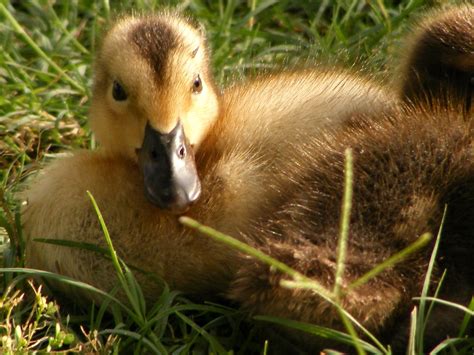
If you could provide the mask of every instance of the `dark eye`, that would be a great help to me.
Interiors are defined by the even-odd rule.
[[[113,98],[117,101],[124,101],[126,100],[128,96],[122,85],[120,84],[116,81],[113,82],[112,92]]]
[[[201,79],[199,75],[198,74],[194,80],[192,89],[194,94],[195,93],[197,94],[200,93],[202,90],[202,83]]]

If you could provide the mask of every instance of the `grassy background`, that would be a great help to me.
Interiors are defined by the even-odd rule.
[[[402,35],[409,32],[408,25],[430,8],[454,1],[401,0],[397,1],[329,0],[308,1],[290,0],[205,1],[201,0],[175,1],[130,0],[102,1],[80,0],[36,0],[12,1],[0,0],[0,244],[3,265],[7,267],[22,266],[19,217],[14,195],[21,187],[21,182],[33,171],[57,153],[79,148],[94,148],[94,143],[87,125],[87,111],[92,78],[91,63],[102,31],[116,14],[125,11],[149,12],[169,6],[175,7],[197,19],[206,29],[213,55],[212,63],[216,80],[221,86],[256,72],[282,66],[321,65],[343,65],[372,74],[384,81],[389,81],[391,69],[399,56]],[[138,352],[145,346],[142,340],[133,340],[136,334],[143,334],[143,323],[115,309],[112,317],[103,317],[102,310],[77,311],[73,308],[59,312],[56,306],[44,300],[37,288],[27,286],[27,300],[8,287],[14,281],[9,273],[0,276],[2,296],[0,312],[0,336],[5,349],[24,349],[35,346],[34,340],[42,339],[37,348],[89,350],[133,348]],[[158,349],[185,353],[191,347],[206,352],[211,348],[215,353],[234,348],[243,352],[263,348],[253,335],[256,331],[239,312],[219,306],[194,304],[172,292],[165,292],[150,316],[168,307],[169,311],[154,325],[153,332],[145,331],[157,345]],[[81,335],[80,325],[86,326],[86,335]],[[115,329],[111,338],[107,329]],[[94,327],[102,331],[97,333],[91,332]],[[37,330],[28,335],[27,329]]]

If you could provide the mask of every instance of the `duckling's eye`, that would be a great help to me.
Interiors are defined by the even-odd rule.
[[[113,98],[117,101],[124,101],[126,100],[128,96],[122,85],[120,84],[116,81],[114,81],[113,84],[112,90],[112,94]]]
[[[194,94],[195,93],[197,94],[200,93],[202,90],[202,83],[201,79],[199,75],[198,74],[194,80],[192,89]]]

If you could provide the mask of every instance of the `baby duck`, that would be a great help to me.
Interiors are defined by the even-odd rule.
[[[248,231],[247,241],[259,249],[330,288],[334,283],[340,211],[344,186],[344,150],[351,146],[354,153],[354,186],[348,251],[343,287],[347,287],[365,273],[413,242],[422,234],[428,232],[438,235],[445,205],[448,210],[442,230],[441,243],[432,279],[434,288],[447,268],[447,273],[438,297],[468,306],[474,292],[474,270],[471,259],[474,252],[474,115],[472,109],[472,86],[467,86],[474,74],[474,13],[474,6],[464,6],[436,16],[420,28],[418,35],[424,41],[413,45],[405,73],[417,73],[407,77],[400,93],[400,101],[409,100],[408,104],[382,114],[375,113],[355,115],[349,124],[329,129],[309,142],[309,155],[295,155],[291,160],[292,179],[283,182],[279,189],[284,192],[282,204],[266,210],[253,224],[253,231]],[[349,291],[343,299],[343,307],[369,330],[383,337],[397,354],[406,351],[410,322],[410,312],[415,304],[412,298],[420,296],[432,249],[428,248],[410,256],[407,260],[385,271],[365,284]],[[283,288],[279,283],[285,276],[271,270],[269,266],[242,255],[240,267],[227,295],[250,312],[298,320],[339,329],[343,328],[337,309],[309,290]],[[431,349],[448,336],[457,336],[464,314],[450,307],[436,305],[432,311],[425,330],[425,351]],[[293,334],[294,339],[308,352],[328,344],[299,334]],[[416,64],[428,58],[432,61],[433,72]],[[464,75],[444,76],[463,64]],[[463,53],[451,51],[463,47]],[[430,53],[440,53],[436,58]]]
[[[181,212],[198,198],[200,190],[194,156],[205,139],[207,148],[213,156],[230,151],[229,146],[236,144],[242,149],[259,150],[269,158],[277,158],[294,144],[296,140],[291,136],[313,133],[324,125],[344,121],[354,108],[364,110],[381,108],[388,97],[381,88],[372,83],[339,71],[317,71],[311,70],[270,75],[228,89],[220,96],[211,78],[207,48],[203,35],[181,18],[165,13],[153,17],[123,18],[108,32],[96,62],[96,73],[91,110],[91,126],[103,148],[113,154],[119,154],[138,161],[144,178],[145,191],[150,201],[162,208]],[[210,159],[207,154],[202,154],[206,161]],[[260,143],[267,145],[262,150]],[[347,105],[339,105],[342,100]]]
[[[401,98],[408,102],[417,103],[442,104],[447,105],[459,102],[464,102],[466,110],[471,109],[471,103],[474,93],[473,89],[474,85],[474,46],[472,34],[474,33],[474,23],[471,6],[467,6],[449,10],[442,14],[427,16],[421,23],[412,40],[408,42],[407,49],[408,55],[402,64],[400,92]]]
[[[91,126],[97,138],[112,155],[121,154],[132,160],[138,160],[144,177],[145,192],[150,201],[163,208],[181,211],[200,196],[200,185],[194,161],[193,147],[198,147],[218,115],[218,97],[210,76],[207,50],[202,36],[179,18],[165,14],[156,18],[122,18],[108,34],[96,61],[95,79],[91,109]]]
[[[229,234],[239,235],[266,206],[277,201],[281,192],[272,188],[278,181],[292,178],[286,167],[288,157],[304,148],[304,142],[327,126],[341,124],[355,113],[384,108],[389,96],[377,85],[348,73],[334,70],[305,70],[264,76],[230,87],[220,95],[212,80],[204,35],[185,19],[173,13],[162,13],[153,16],[121,18],[106,34],[95,64],[95,77],[90,115],[92,128],[101,146],[100,150],[76,152],[73,156],[53,162],[32,183],[26,194],[28,204],[23,213],[24,232],[27,237],[27,266],[61,273],[109,291],[117,284],[111,262],[94,252],[35,242],[36,238],[63,239],[105,246],[101,230],[86,191],[91,191],[99,205],[119,255],[129,264],[160,276],[173,288],[204,297],[224,292],[239,261],[235,252],[181,227],[174,214],[187,210],[188,215]],[[155,298],[161,287],[141,274],[144,291],[149,299]]]

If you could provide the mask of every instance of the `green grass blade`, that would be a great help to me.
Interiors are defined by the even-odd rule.
[[[436,298],[437,298],[441,290],[444,280],[446,276],[447,270],[444,270],[443,274],[442,274],[440,279],[438,283],[435,291],[433,297]],[[424,334],[428,320],[432,312],[435,305],[435,303],[433,302],[431,302],[426,313],[425,321],[425,325],[424,325],[422,334]]]
[[[53,7],[49,3],[49,12],[53,18],[55,25],[59,27],[64,34],[66,35],[66,39],[71,41],[75,48],[79,50],[82,54],[87,55],[89,55],[89,51],[79,42],[71,32],[67,30],[67,29],[59,18],[56,12]]]
[[[466,332],[468,326],[471,320],[472,316],[472,314],[468,313],[466,313],[463,319],[460,329],[458,337],[461,338],[463,337]],[[468,307],[469,310],[474,312],[474,295],[471,299],[471,300]]]
[[[252,256],[271,265],[280,271],[288,274],[294,278],[294,281],[288,280],[282,280],[281,282],[282,286],[291,286],[300,288],[303,285],[307,285],[319,295],[334,305],[339,306],[335,303],[331,293],[318,283],[311,279],[306,277],[295,270],[252,247],[227,235],[217,231],[210,227],[205,226],[190,218],[182,216],[179,220],[183,224],[200,232],[218,241],[226,244]],[[380,349],[386,349],[376,338],[373,334],[372,334],[355,319],[343,310],[346,317],[350,319],[352,323],[356,324]]]
[[[441,238],[443,228],[447,212],[447,206],[445,206],[444,212],[436,239],[430,259],[421,294],[418,315],[416,333],[417,331],[417,340],[415,348],[415,351],[422,353],[424,352],[424,331],[426,320],[425,307],[426,309],[426,303],[430,282],[436,259]]]
[[[97,216],[105,238],[108,246],[108,251],[112,260],[115,269],[120,279],[123,280],[125,279],[123,271],[117,255],[112,242],[109,232],[104,220],[101,212],[92,194],[88,190],[87,193],[92,203],[94,209]]]
[[[431,297],[416,297],[413,299],[422,301],[422,300],[435,302],[441,304],[463,311],[463,312],[472,317],[474,316],[474,310],[462,305],[449,301],[437,298]]]
[[[33,241],[36,242],[73,248],[92,251],[110,259],[110,251],[95,244],[85,242],[81,242],[70,240],[62,239],[40,238],[34,238]]]
[[[335,297],[339,300],[341,295],[341,287],[343,280],[343,276],[345,268],[345,262],[347,251],[348,236],[349,236],[350,215],[352,207],[353,183],[353,155],[351,149],[346,149],[345,154],[345,174],[344,191],[343,202],[341,210],[340,233],[337,249],[337,260],[335,278],[335,283],[333,293]]]
[[[234,238],[202,224],[188,217],[183,216],[179,218],[180,223],[188,227],[196,230],[209,237],[256,258],[261,261],[266,263],[278,270],[294,278],[295,280],[310,281],[314,283],[313,289],[317,291],[322,296],[325,298],[332,298],[332,294],[321,285],[315,281],[308,278],[281,262],[269,256],[255,248]]]
[[[467,353],[462,352],[458,352],[455,348],[453,349],[454,344],[455,345],[465,343],[465,339],[457,338],[450,338],[445,340],[439,344],[432,350],[430,351],[430,355],[434,355],[442,353],[443,354],[463,354],[463,353],[467,355]],[[471,348],[471,350],[474,350],[474,349]],[[474,343],[470,345],[474,345]]]
[[[139,311],[139,314],[145,316],[146,312],[146,302],[141,287],[137,281],[129,267],[124,263],[122,261],[122,267],[124,271],[125,280],[129,290],[133,298],[136,302],[136,306]]]
[[[226,355],[228,353],[227,352],[223,347],[217,340],[217,339],[210,334],[204,329],[200,327],[193,321],[191,319],[180,312],[176,312],[176,315],[180,318],[197,332],[203,336],[209,343],[214,351],[218,354]]]
[[[355,346],[353,337],[349,334],[329,328],[292,320],[269,316],[262,316],[254,316],[253,318],[260,321],[270,322],[290,328],[300,330],[324,339],[330,339],[343,344]],[[369,343],[360,339],[356,339],[358,345],[364,349],[364,350],[374,354],[382,354],[384,353]]]
[[[413,253],[427,245],[432,238],[432,236],[430,233],[426,233],[421,236],[414,242],[407,247],[392,256],[380,264],[375,267],[359,278],[352,283],[348,288],[350,290],[360,286],[364,284],[369,280],[375,277],[382,272],[387,269],[400,262]]]
[[[111,260],[110,252],[109,249],[103,248],[93,243],[81,242],[70,240],[62,239],[40,238],[34,238],[33,241],[42,243],[55,245],[78,249],[87,250],[97,253],[101,255],[106,259]],[[139,272],[144,275],[155,281],[157,284],[162,285],[164,281],[157,275],[144,270],[133,265],[125,265],[132,270]]]
[[[410,320],[411,320],[410,324],[409,341],[407,351],[407,355],[416,355],[417,329],[417,323],[418,319],[417,312],[417,307],[414,307],[413,311],[411,313]]]
[[[0,268],[0,273],[16,273],[23,274],[22,277],[25,278],[33,276],[38,277],[47,278],[59,281],[66,284],[86,290],[86,291],[94,293],[109,299],[121,307],[125,311],[132,316],[133,312],[116,298],[112,296],[108,293],[95,287],[88,284],[63,275],[56,274],[51,272],[28,268]]]
[[[100,224],[110,252],[110,256],[123,290],[126,294],[128,299],[136,313],[136,316],[140,319],[139,323],[145,323],[145,315],[143,311],[143,300],[140,299],[140,295],[141,291],[138,291],[136,287],[141,287],[135,282],[131,282],[130,278],[134,276],[129,273],[131,272],[126,273],[126,270],[124,270],[115,250],[107,227],[99,208],[92,194],[88,190],[87,193],[92,203]]]

